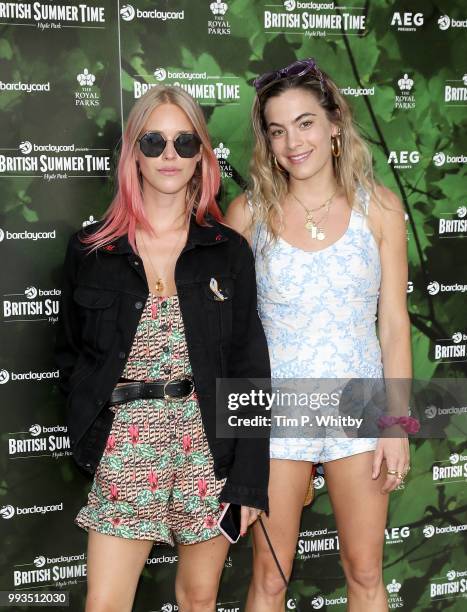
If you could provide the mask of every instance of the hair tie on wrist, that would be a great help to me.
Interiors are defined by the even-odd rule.
[[[412,417],[404,416],[397,417],[393,416],[386,415],[379,418],[377,423],[380,429],[385,429],[392,426],[397,424],[401,426],[407,433],[412,434],[417,433],[420,429],[420,424],[418,420]]]

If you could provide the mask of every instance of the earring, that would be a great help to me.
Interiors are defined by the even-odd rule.
[[[288,174],[286,170],[279,164],[275,155],[272,156],[273,161],[273,165],[274,165],[276,170],[277,170],[282,174]]]
[[[337,135],[331,137],[331,147],[332,155],[336,158],[337,158],[341,155],[342,149],[342,144],[341,131],[339,128]]]

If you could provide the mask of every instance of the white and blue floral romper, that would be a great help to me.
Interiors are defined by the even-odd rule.
[[[267,337],[273,379],[338,378],[374,379],[383,377],[380,346],[376,333],[375,321],[381,277],[381,268],[378,246],[367,224],[369,197],[360,187],[356,193],[363,210],[352,209],[348,228],[343,236],[334,243],[320,251],[308,252],[293,246],[280,238],[263,249],[267,241],[265,224],[255,224],[252,234],[252,246],[255,256],[259,314]],[[376,449],[377,438],[359,438],[333,437],[315,438],[275,437],[273,420],[270,450],[270,458],[300,460],[321,463]]]

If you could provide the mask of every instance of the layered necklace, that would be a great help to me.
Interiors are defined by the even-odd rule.
[[[311,238],[317,240],[321,241],[325,239],[326,235],[324,228],[324,225],[327,220],[332,202],[337,190],[336,190],[323,204],[315,208],[311,209],[305,206],[293,192],[289,192],[296,201],[305,211],[305,221],[304,226],[309,232]],[[323,215],[319,218],[315,218],[315,213],[325,208]]]

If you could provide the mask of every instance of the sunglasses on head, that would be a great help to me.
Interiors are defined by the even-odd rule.
[[[180,133],[173,141],[174,148],[179,157],[184,158],[192,158],[200,152],[201,141],[198,135],[193,133]],[[168,139],[165,139],[161,133],[157,132],[147,132],[138,140],[141,152],[147,157],[159,157],[163,152],[167,144]]]
[[[298,77],[303,76],[308,73],[312,73],[316,76],[320,83],[322,91],[324,88],[324,77],[313,58],[308,58],[303,60],[298,60],[283,68],[270,72],[265,73],[257,77],[253,82],[253,84],[257,92],[258,92],[268,85],[278,80],[286,78]]]

